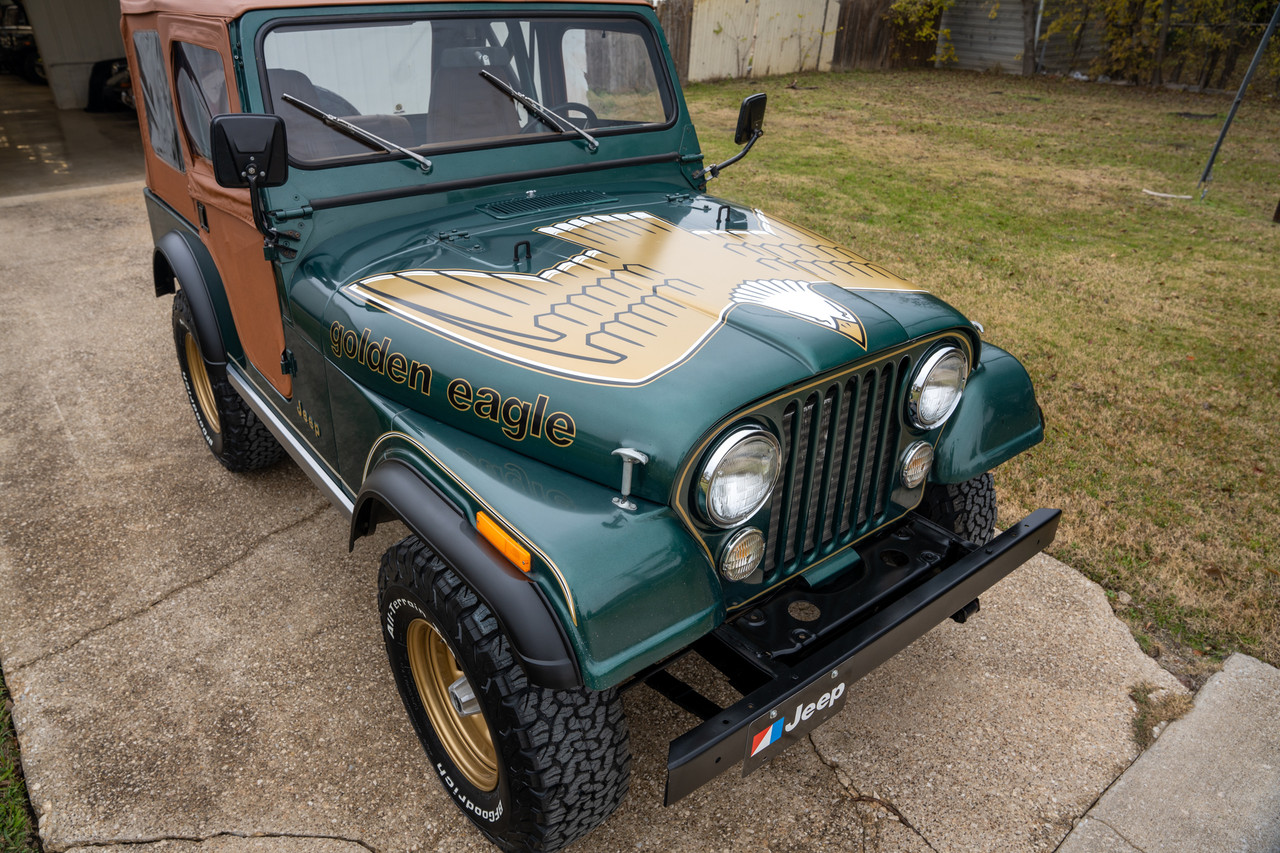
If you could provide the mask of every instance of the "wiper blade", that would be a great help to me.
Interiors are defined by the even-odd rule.
[[[423,173],[430,173],[433,164],[429,159],[341,118],[327,113],[312,105],[287,93],[282,93],[281,99],[322,121],[326,125],[358,141],[371,146],[380,148],[388,153],[399,152],[417,162]]]
[[[482,70],[478,73],[486,80],[523,106],[531,113],[558,132],[574,132],[586,141],[588,151],[594,153],[599,147],[598,141],[586,131],[538,102],[531,97],[520,92],[488,71]]]

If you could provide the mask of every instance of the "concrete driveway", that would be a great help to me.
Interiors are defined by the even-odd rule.
[[[389,528],[347,555],[347,525],[290,462],[251,476],[229,474],[206,452],[180,383],[170,329],[170,300],[151,296],[150,245],[139,183],[0,200],[0,536],[0,658],[12,694],[25,771],[47,851],[130,845],[130,850],[227,851],[489,850],[437,784],[405,717],[385,662],[375,606],[376,561],[398,532]],[[857,685],[840,716],[745,781],[732,771],[670,809],[661,807],[667,742],[693,721],[644,687],[626,695],[635,758],[632,791],[616,815],[574,850],[893,851],[1052,850],[1135,757],[1128,690],[1141,682],[1182,691],[1176,680],[1141,653],[1097,586],[1051,558],[1037,558],[984,597],[980,616],[961,627],[948,621]]]

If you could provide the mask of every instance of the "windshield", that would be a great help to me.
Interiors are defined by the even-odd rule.
[[[291,158],[304,163],[388,156],[335,130],[281,99],[286,93],[404,147],[444,149],[525,142],[582,138],[530,113],[524,106],[479,73],[485,71],[596,137],[666,124],[674,117],[674,105],[650,27],[637,18],[532,17],[483,19],[453,18],[335,23],[275,26],[265,37],[263,51],[270,108],[285,119]]]

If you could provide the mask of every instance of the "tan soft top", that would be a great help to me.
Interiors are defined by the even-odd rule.
[[[247,12],[262,9],[332,6],[376,5],[389,5],[389,0],[256,0],[166,0],[119,0],[123,15],[147,14],[161,12],[231,20]],[[616,3],[626,5],[653,5],[649,0],[566,0],[570,2]]]

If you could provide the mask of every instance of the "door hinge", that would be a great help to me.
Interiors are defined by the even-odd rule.
[[[282,354],[280,364],[282,374],[292,376],[297,374],[297,363],[294,355],[287,347]]]

